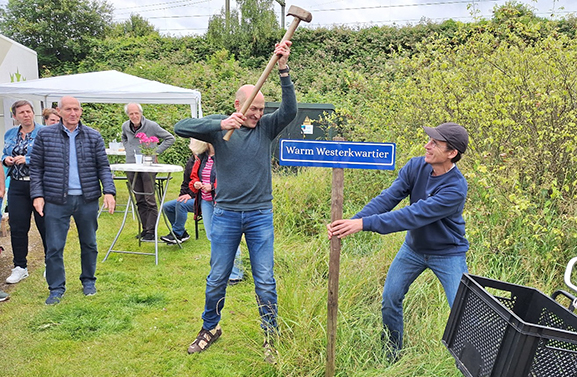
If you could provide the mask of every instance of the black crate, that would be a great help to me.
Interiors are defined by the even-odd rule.
[[[443,337],[442,341],[456,360],[457,366],[466,377],[577,377],[577,316],[546,295],[535,289],[472,275],[463,274]]]

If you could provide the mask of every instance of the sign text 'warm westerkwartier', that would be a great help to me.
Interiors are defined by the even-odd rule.
[[[280,142],[280,165],[295,166],[309,166],[333,168],[354,168],[367,169],[394,170],[395,163],[396,147],[394,143],[355,142],[337,141],[321,141],[299,140],[282,139]]]

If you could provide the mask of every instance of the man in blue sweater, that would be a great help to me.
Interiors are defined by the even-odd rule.
[[[374,198],[359,212],[350,219],[337,220],[327,225],[329,238],[334,236],[342,238],[361,231],[371,231],[384,234],[407,230],[405,241],[390,266],[384,286],[382,304],[382,317],[384,328],[383,338],[389,347],[389,355],[393,361],[397,359],[403,340],[403,300],[410,286],[423,271],[428,268],[432,270],[443,285],[449,306],[453,304],[462,274],[467,272],[466,255],[469,245],[465,235],[465,223],[462,215],[467,193],[467,184],[466,180],[455,164],[466,150],[468,143],[468,132],[460,125],[453,123],[444,123],[435,128],[423,127],[430,138],[425,146],[426,152],[424,156],[413,158],[400,170],[397,178],[390,187]],[[406,196],[410,196],[410,205],[393,211],[393,210]]]
[[[175,126],[175,131],[179,136],[196,138],[212,144],[215,150],[215,166],[218,183],[216,187],[216,204],[213,215],[211,247],[211,270],[207,279],[202,329],[187,351],[192,354],[205,350],[221,335],[222,331],[219,325],[229,276],[233,267],[236,252],[243,233],[248,247],[262,327],[265,332],[265,356],[274,356],[270,338],[277,331],[277,303],[276,282],[273,275],[273,248],[274,236],[272,202],[271,141],[293,120],[297,112],[297,102],[287,63],[290,52],[291,41],[286,41],[277,45],[274,52],[279,56],[278,65],[282,91],[282,104],[276,112],[263,116],[265,102],[263,94],[259,92],[244,115],[239,111],[253,90],[254,86],[246,85],[237,90],[234,106],[237,111],[231,115],[213,115],[198,119],[191,118],[180,121]],[[228,130],[235,130],[228,142],[222,139]]]

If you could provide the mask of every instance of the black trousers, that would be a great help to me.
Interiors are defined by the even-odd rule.
[[[13,254],[13,261],[15,267],[27,268],[27,260],[29,241],[28,235],[31,224],[31,215],[34,214],[35,222],[41,237],[45,255],[46,253],[45,228],[44,217],[40,216],[33,207],[30,195],[30,181],[22,181],[11,179],[8,192],[8,199],[9,221]]]
[[[127,176],[131,184],[133,184],[133,191],[138,192],[153,193],[149,195],[135,194],[137,204],[137,208],[141,220],[144,233],[149,233],[154,234],[155,226],[158,214],[155,192],[155,182],[156,174],[127,172]]]

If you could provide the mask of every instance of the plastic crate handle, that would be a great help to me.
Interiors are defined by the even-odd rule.
[[[577,262],[577,257],[573,257],[569,262],[566,268],[564,277],[564,281],[567,286],[573,290],[577,292],[577,286],[571,282],[571,277],[574,266]]]

